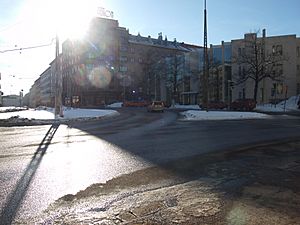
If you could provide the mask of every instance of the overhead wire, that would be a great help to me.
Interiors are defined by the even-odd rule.
[[[0,52],[1,53],[11,52],[16,51],[20,51],[32,49],[44,47],[51,46],[53,44],[54,40],[53,38],[50,43],[46,44],[32,46],[26,47],[17,48],[2,50]]]

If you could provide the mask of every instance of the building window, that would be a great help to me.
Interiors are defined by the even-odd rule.
[[[283,49],[282,45],[273,45],[272,48],[272,53],[278,55],[282,55],[283,53]]]
[[[297,95],[299,95],[300,93],[300,83],[297,83]]]
[[[120,56],[120,62],[127,62],[127,57],[125,56]]]
[[[120,46],[120,51],[126,52],[128,50],[126,46]]]
[[[276,51],[278,55],[282,55],[282,50],[283,52],[282,47],[282,45],[277,45],[276,47]]]
[[[242,97],[242,92],[239,91],[239,99],[243,98]]]
[[[125,66],[120,66],[119,70],[121,71],[119,72],[127,72],[127,67]]]
[[[281,75],[283,74],[283,64],[278,64],[277,67],[278,74]]]
[[[238,48],[238,56],[241,56],[242,52],[242,49],[240,48]]]
[[[300,57],[300,46],[298,46],[296,51],[297,57]]]
[[[143,59],[141,58],[138,59],[139,63],[143,63]]]
[[[136,52],[134,50],[134,48],[130,48],[131,53],[132,53]]]
[[[297,65],[297,76],[300,76],[300,65]]]
[[[131,58],[131,62],[134,63],[135,62],[134,58]]]

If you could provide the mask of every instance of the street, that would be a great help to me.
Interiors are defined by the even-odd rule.
[[[288,138],[298,137],[300,130],[300,117],[274,115],[271,119],[255,120],[199,121],[183,121],[177,111],[167,111],[163,113],[147,113],[145,109],[137,108],[117,110],[122,114],[120,116],[103,120],[82,122],[73,122],[69,124],[59,124],[39,126],[17,127],[0,127],[0,148],[0,190],[1,224],[10,224],[16,219],[22,219],[36,215],[45,209],[56,200],[68,194],[75,194],[95,183],[104,183],[118,176],[130,173],[153,166],[162,167],[168,162],[215,151],[224,151],[234,147],[245,146],[261,142],[278,140]],[[179,177],[185,177],[185,173],[179,173]]]

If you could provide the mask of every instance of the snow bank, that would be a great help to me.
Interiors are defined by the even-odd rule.
[[[231,120],[250,119],[265,119],[271,117],[265,114],[252,112],[242,112],[222,111],[211,111],[205,112],[207,111],[201,111],[189,110],[181,113],[184,117],[185,120]]]
[[[112,108],[121,108],[123,104],[123,102],[118,102],[108,105],[107,106],[107,107]]]
[[[29,119],[54,119],[54,113],[44,110],[40,110],[28,109],[30,110],[12,112],[0,113],[0,119],[8,119],[12,117],[26,118]]]
[[[62,117],[66,119],[83,118],[100,117],[113,115],[117,115],[119,114],[117,111],[113,110],[109,110],[91,109],[84,109],[72,108],[70,109],[65,109],[63,115],[64,113],[64,117]]]
[[[254,109],[257,111],[264,112],[284,112],[284,106],[286,103],[285,110],[285,111],[289,111],[298,110],[298,107],[297,102],[299,101],[300,97],[300,95],[296,95],[298,96],[293,96],[286,100],[286,102],[284,101],[282,101],[275,105],[276,104],[266,104],[256,105],[258,106]]]
[[[28,109],[24,107],[20,107],[10,106],[8,107],[0,107],[0,113],[11,112],[16,111],[20,111]]]
[[[32,120],[53,120],[55,119],[54,110],[53,108],[45,107],[39,107],[35,109],[31,109],[23,111],[12,112],[0,113],[0,119],[3,120],[7,120],[11,118],[18,119],[23,119],[22,121],[24,121],[24,119]],[[112,110],[88,109],[72,108],[68,108],[64,107],[63,112],[63,117],[59,118],[56,118],[56,120],[64,120],[75,119],[92,118],[104,117],[108,116],[119,115],[118,111]]]
[[[183,105],[175,104],[175,105],[170,107],[170,109],[192,109],[199,110],[202,109],[198,106],[200,105]]]

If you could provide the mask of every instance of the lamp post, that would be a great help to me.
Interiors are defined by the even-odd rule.
[[[23,90],[22,88],[19,94],[20,95],[19,97],[20,99],[19,98],[20,102],[20,108],[22,105],[23,94]]]
[[[60,68],[60,64],[59,59],[60,61],[59,52],[59,38],[57,34],[56,36],[56,40],[55,57],[55,79],[56,77],[55,84],[56,89],[55,94],[55,110],[54,108],[55,115],[55,119],[59,114],[62,118],[63,117],[62,100],[62,80]]]
[[[208,100],[209,90],[208,73],[208,67],[209,69],[208,63],[208,59],[207,38],[207,15],[206,4],[206,0],[204,2],[204,50],[203,54],[204,53],[203,57],[204,61],[203,66],[204,84],[205,87],[204,92],[204,103],[206,103],[206,111],[208,111]]]

